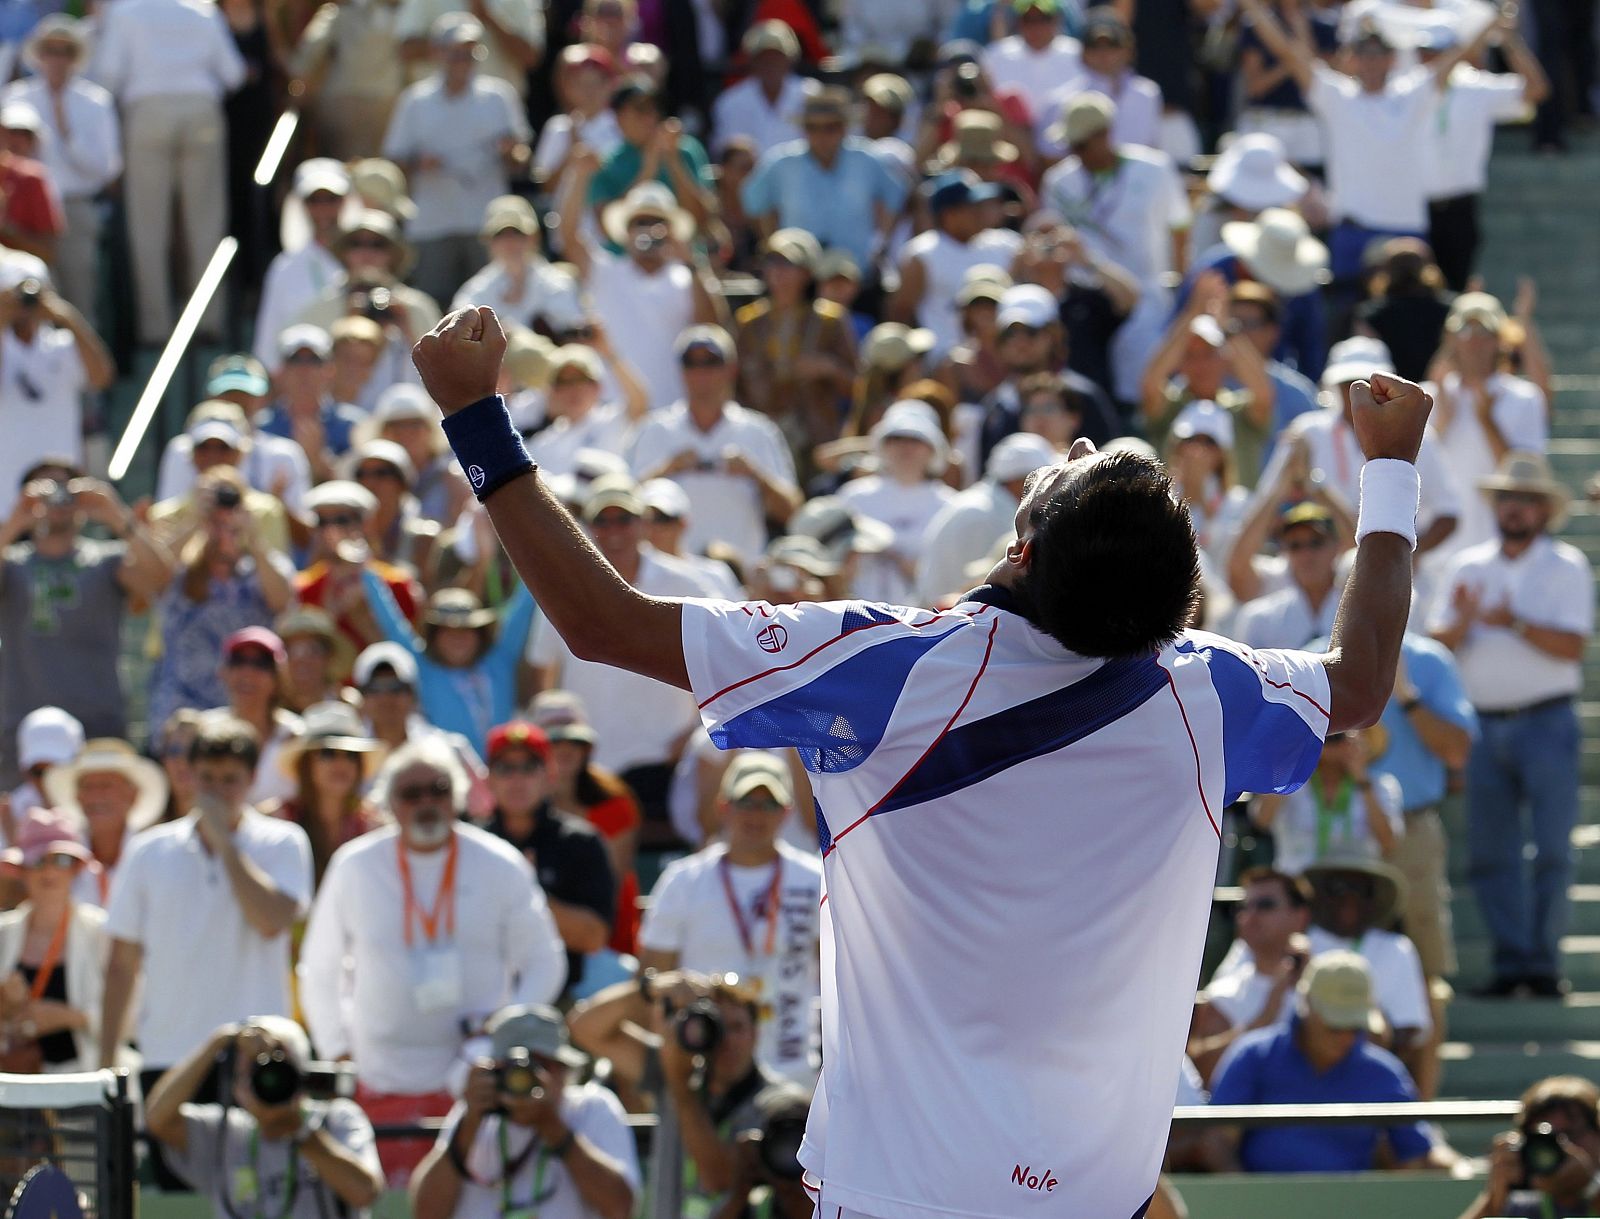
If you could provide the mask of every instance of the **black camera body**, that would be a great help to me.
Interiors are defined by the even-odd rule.
[[[239,488],[229,483],[223,483],[216,486],[213,497],[213,502],[218,509],[236,509],[242,504],[242,494]]]
[[[759,1160],[763,1171],[774,1180],[792,1181],[800,1179],[804,1170],[798,1158],[806,1127],[806,1116],[794,1113],[781,1113],[768,1120],[755,1135]]]
[[[702,1057],[711,1055],[720,1044],[725,1033],[724,1023],[717,1005],[712,999],[702,997],[673,1014],[673,1031],[680,1047],[689,1054]]]
[[[1548,1177],[1559,1169],[1568,1156],[1558,1135],[1549,1123],[1540,1122],[1524,1133],[1520,1149],[1521,1163],[1525,1182],[1535,1177]]]
[[[17,287],[17,297],[19,305],[24,309],[34,309],[38,307],[43,293],[43,283],[37,278],[29,277],[22,280]]]
[[[327,1062],[311,1062],[302,1070],[282,1048],[275,1048],[258,1054],[251,1065],[249,1077],[251,1091],[260,1103],[269,1107],[286,1104],[300,1096],[317,1100],[327,1100],[354,1095],[354,1073],[345,1065]]]
[[[527,1049],[522,1047],[514,1047],[509,1050],[505,1059],[495,1063],[493,1069],[497,1092],[520,1098],[534,1098],[543,1093],[537,1066]]]

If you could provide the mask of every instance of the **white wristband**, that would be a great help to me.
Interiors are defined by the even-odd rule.
[[[1395,459],[1369,460],[1362,468],[1360,479],[1360,501],[1356,532],[1357,543],[1369,535],[1381,532],[1397,534],[1407,540],[1414,551],[1417,544],[1416,524],[1420,500],[1420,476],[1415,464]]]

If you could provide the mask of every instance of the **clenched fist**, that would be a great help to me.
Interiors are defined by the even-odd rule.
[[[1391,374],[1374,373],[1369,381],[1356,381],[1350,388],[1351,419],[1362,451],[1367,460],[1394,459],[1415,463],[1433,404],[1432,398],[1419,385]]]
[[[476,306],[453,312],[443,319],[414,345],[412,352],[413,361],[429,394],[447,416],[495,393],[507,341],[496,314],[488,306]]]

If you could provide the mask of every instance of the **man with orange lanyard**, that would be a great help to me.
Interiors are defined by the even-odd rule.
[[[566,959],[549,907],[526,859],[508,844],[458,819],[466,808],[469,779],[447,741],[428,737],[406,743],[391,755],[375,784],[374,797],[396,823],[346,844],[330,861],[311,913],[299,961],[300,997],[308,1025],[321,1055],[354,1059],[358,1082],[357,1099],[376,1125],[407,1123],[449,1112],[467,1038],[476,1036],[489,1016],[508,1003],[544,1004],[556,997],[566,974]],[[390,1187],[403,1187],[430,1145],[427,1138],[380,1140],[379,1151]]]
[[[810,1087],[817,1071],[811,1056],[814,1014],[820,995],[819,960],[821,869],[817,860],[782,841],[778,833],[795,800],[787,766],[778,754],[747,750],[736,757],[724,775],[719,795],[723,839],[668,867],[657,884],[639,934],[641,967],[661,971],[682,969],[704,974],[734,973],[758,987],[764,1015],[760,1025],[756,1056],[775,1070]]]

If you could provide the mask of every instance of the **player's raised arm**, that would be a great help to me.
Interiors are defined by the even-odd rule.
[[[1367,464],[1362,471],[1356,559],[1340,603],[1325,664],[1330,686],[1329,733],[1370,725],[1378,719],[1393,690],[1402,636],[1409,616],[1420,482],[1415,464],[1433,402],[1417,384],[1394,376],[1375,373],[1369,382],[1357,381],[1351,388],[1352,422]]]
[[[475,492],[484,504],[505,550],[545,614],[575,656],[634,671],[681,688],[689,688],[681,640],[681,607],[676,601],[645,596],[632,588],[598,552],[581,528],[540,479],[495,389],[507,341],[492,308],[477,307],[451,313],[415,345],[412,358],[428,391],[445,416],[445,430]]]

